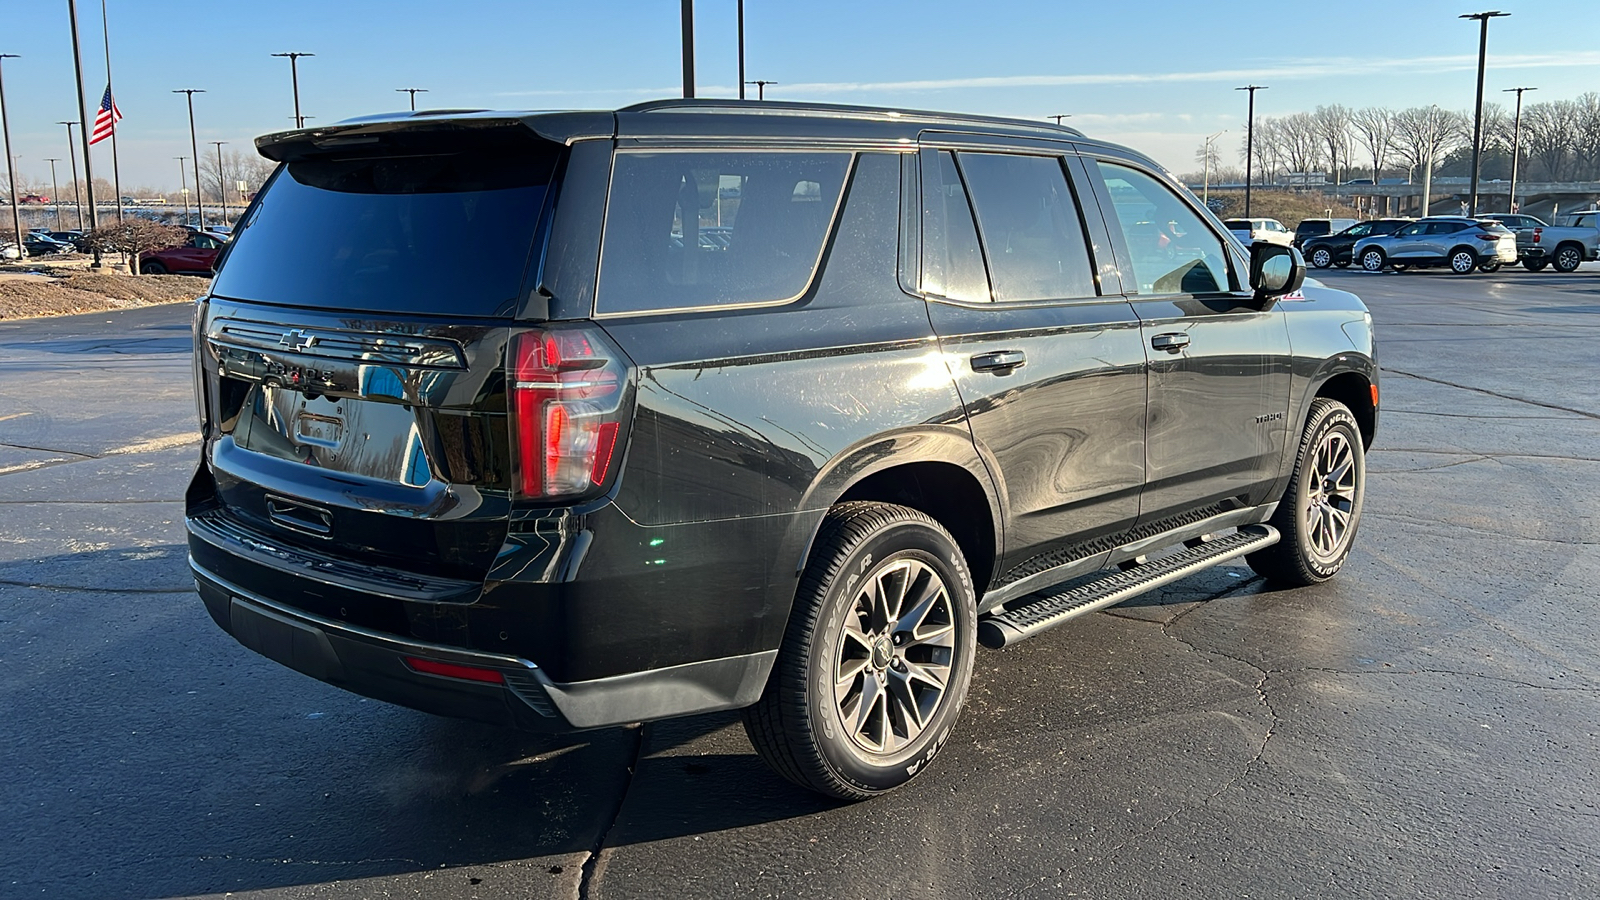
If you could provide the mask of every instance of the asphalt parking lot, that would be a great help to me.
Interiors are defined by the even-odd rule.
[[[1362,533],[1345,573],[1319,588],[1271,592],[1244,566],[1224,567],[997,653],[983,650],[965,716],[935,767],[897,794],[859,805],[834,805],[788,785],[760,764],[731,714],[549,739],[437,718],[348,695],[249,653],[213,625],[194,594],[185,563],[181,498],[195,460],[188,309],[179,305],[0,325],[0,897],[727,897],[1600,897],[1600,599],[1600,263],[1572,275],[1315,272],[1329,284],[1361,293],[1378,321],[1385,396]]]

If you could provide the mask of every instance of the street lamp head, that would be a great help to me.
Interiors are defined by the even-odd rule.
[[[310,57],[317,54],[306,52],[283,52],[279,53],[272,53],[271,56],[278,57],[296,59],[303,57]]]
[[[1515,87],[1505,89],[1501,92],[1517,92],[1520,96],[1521,92],[1538,90],[1538,87]]]
[[[1500,17],[1506,17],[1511,15],[1510,13],[1498,11],[1488,11],[1484,12],[1471,14],[1462,14],[1457,18],[1485,21],[1491,18]]]

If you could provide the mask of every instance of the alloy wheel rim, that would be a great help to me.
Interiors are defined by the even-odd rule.
[[[1313,457],[1308,480],[1308,498],[1305,515],[1305,530],[1315,554],[1323,560],[1335,558],[1349,538],[1354,519],[1358,487],[1356,469],[1355,450],[1345,434],[1335,431],[1327,434],[1319,444]]]
[[[947,584],[931,567],[914,558],[889,560],[857,584],[835,645],[832,663],[835,712],[854,746],[872,755],[889,755],[905,748],[922,734],[942,706],[952,674],[956,645],[954,608]]]
[[[1455,271],[1462,273],[1470,272],[1475,264],[1475,262],[1470,254],[1463,252],[1455,255],[1452,259],[1452,264]]]
[[[1317,267],[1324,268],[1328,266],[1331,262],[1331,258],[1329,252],[1323,249],[1319,249],[1313,252],[1313,262]]]
[[[1576,252],[1570,249],[1565,249],[1560,252],[1559,256],[1560,260],[1564,267],[1570,266],[1572,268],[1576,268],[1579,261]]]
[[[1378,253],[1370,251],[1363,256],[1363,264],[1364,268],[1374,271],[1381,268],[1382,258]]]

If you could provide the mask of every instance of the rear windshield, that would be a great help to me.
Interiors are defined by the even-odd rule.
[[[515,308],[529,260],[540,214],[556,160],[556,148],[527,134],[475,139],[466,147],[467,138],[386,139],[377,145],[310,155],[282,166],[246,222],[238,228],[212,289],[217,296],[248,301],[377,312],[417,312],[469,316],[509,315]]]
[[[1251,230],[1253,225],[1247,220],[1232,219],[1224,221],[1225,227],[1231,230]]]

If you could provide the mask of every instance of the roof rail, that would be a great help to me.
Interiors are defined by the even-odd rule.
[[[890,121],[901,120],[935,123],[1000,126],[1010,129],[1035,130],[1056,137],[1084,137],[1083,133],[1074,128],[1054,123],[1011,118],[920,110],[809,102],[694,98],[647,101],[620,108],[617,112],[665,112],[758,114],[771,115],[817,115]]]

